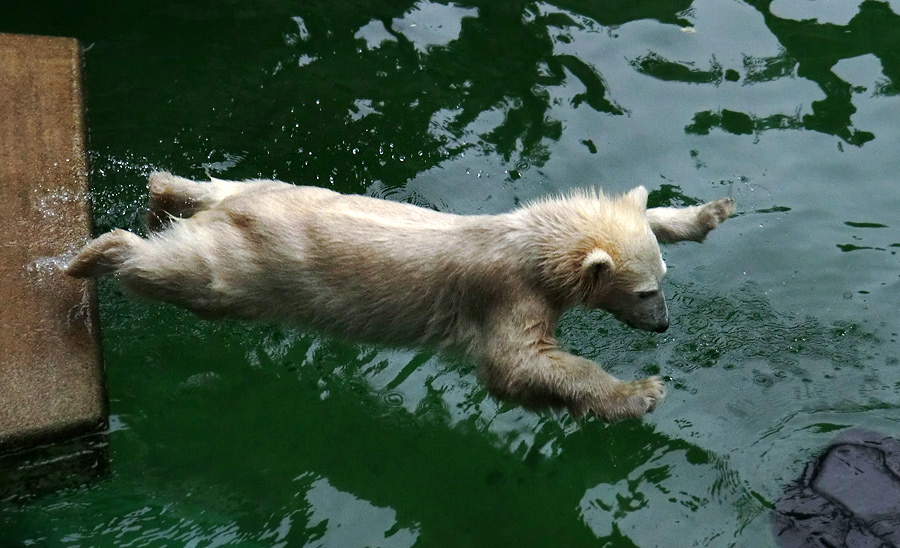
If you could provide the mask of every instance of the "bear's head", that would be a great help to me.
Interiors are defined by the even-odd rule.
[[[659,246],[646,217],[647,190],[641,186],[620,197],[610,198],[600,194],[577,194],[548,206],[556,205],[550,215],[539,215],[553,226],[551,230],[553,244],[544,238],[542,267],[544,282],[551,291],[562,296],[566,304],[604,309],[632,327],[649,331],[664,332],[668,327],[668,312],[661,284],[666,268],[661,256]]]

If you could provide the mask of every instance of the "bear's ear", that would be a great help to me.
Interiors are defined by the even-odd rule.
[[[646,210],[647,204],[648,192],[644,186],[638,186],[625,195],[625,199],[641,210]]]
[[[598,278],[606,276],[612,272],[615,266],[613,258],[605,251],[599,248],[595,248],[591,252],[587,254],[582,264],[583,269],[593,277]]]

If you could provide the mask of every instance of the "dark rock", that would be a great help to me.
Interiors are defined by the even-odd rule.
[[[807,466],[801,478],[776,502],[773,514],[773,529],[778,545],[785,548],[814,548],[836,547],[859,548],[900,548],[900,441],[874,432],[858,429],[851,429],[838,436],[818,459]]]

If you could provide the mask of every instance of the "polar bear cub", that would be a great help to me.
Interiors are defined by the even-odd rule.
[[[561,351],[554,335],[561,312],[573,306],[604,309],[635,328],[659,332],[668,328],[668,315],[661,283],[666,270],[657,242],[698,241],[735,211],[730,198],[685,208],[646,208],[647,191],[641,186],[618,198],[591,191],[546,199],[500,215],[453,215],[401,203],[266,180],[195,182],[163,172],[150,175],[149,238],[116,229],[90,241],[66,269],[75,277],[114,276],[133,293],[177,304],[203,316],[288,320],[339,335],[397,345],[431,344],[459,349],[477,363],[478,376],[492,394],[531,409],[566,407],[574,416],[594,414],[608,421],[644,416],[664,398],[665,389],[658,376],[629,382],[616,379],[592,361]]]

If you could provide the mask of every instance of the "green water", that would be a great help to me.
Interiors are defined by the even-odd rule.
[[[594,184],[616,193],[644,183],[654,205],[694,203],[732,194],[739,213],[702,243],[665,247],[672,326],[664,335],[635,332],[599,312],[574,311],[562,321],[560,336],[567,347],[626,379],[658,372],[667,378],[668,398],[647,420],[606,426],[594,419],[578,425],[565,414],[534,415],[493,401],[477,383],[470,363],[422,352],[349,344],[287,326],[204,321],[171,307],[134,300],[109,281],[100,283],[101,317],[112,421],[109,474],[97,481],[52,495],[0,502],[0,546],[269,547],[606,547],[773,546],[768,511],[785,487],[840,430],[856,425],[900,436],[899,257],[900,2],[617,0],[394,2],[333,0],[42,2],[2,9],[0,31],[75,36],[84,44],[96,230],[120,227],[141,230],[147,173],[162,168],[190,177],[269,177],[386,197],[458,213],[499,213],[535,197]]]

